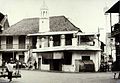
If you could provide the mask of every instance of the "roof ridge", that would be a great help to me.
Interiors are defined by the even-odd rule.
[[[24,20],[29,19],[38,19],[40,17],[29,17],[31,18],[27,17],[29,18],[24,18],[20,21]],[[59,15],[61,16],[51,16],[48,18],[59,17],[66,17],[63,15]]]

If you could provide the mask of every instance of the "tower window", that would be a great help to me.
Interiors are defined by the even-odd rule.
[[[43,18],[45,15],[45,11],[43,11]]]

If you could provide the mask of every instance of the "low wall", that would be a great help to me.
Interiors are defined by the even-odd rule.
[[[74,65],[62,65],[62,71],[69,72],[74,72],[75,70]]]
[[[41,65],[41,70],[50,70],[50,65]]]

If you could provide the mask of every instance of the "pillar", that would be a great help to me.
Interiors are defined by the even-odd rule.
[[[65,46],[65,35],[61,35],[61,46]]]
[[[82,36],[78,35],[78,45],[80,45],[81,41],[81,37]]]
[[[44,48],[45,46],[45,40],[44,36],[41,40],[41,48]]]
[[[25,52],[24,53],[25,58],[24,56],[24,62],[27,63],[29,56],[29,51]]]
[[[37,40],[36,47],[37,49],[40,48],[40,39],[37,35]]]
[[[2,66],[2,53],[0,53],[0,66]]]
[[[54,37],[50,36],[50,40],[49,43],[50,47],[53,47],[53,38]]]
[[[72,46],[77,46],[77,37],[75,33],[73,35],[72,42]]]

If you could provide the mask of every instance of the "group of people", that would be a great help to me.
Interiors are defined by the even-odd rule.
[[[111,65],[110,65],[106,63],[102,63],[100,66],[100,70],[98,70],[102,72],[111,71]]]
[[[13,64],[13,60],[12,59],[8,60],[10,61],[4,62],[3,66],[3,70],[1,71],[6,72],[8,73],[8,78],[11,83],[12,79],[12,76],[14,71]],[[36,69],[37,69],[37,62],[35,60],[34,62],[30,62],[26,67],[31,70]],[[18,69],[19,65],[18,67],[19,63],[18,61],[16,64],[16,67],[15,67],[18,71]]]
[[[10,83],[12,80],[12,75],[14,71],[13,65],[12,62],[12,58],[10,58],[10,60],[4,63],[4,66],[2,70],[3,72],[7,72],[8,74],[8,78]]]

